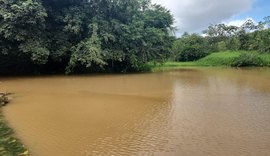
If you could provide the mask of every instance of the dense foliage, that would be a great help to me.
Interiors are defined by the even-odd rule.
[[[270,16],[265,18],[264,17],[264,21],[257,23],[249,19],[243,25],[239,27],[235,26],[231,26],[223,24],[218,24],[209,26],[208,29],[203,32],[205,34],[204,37],[195,34],[191,34],[186,33],[180,38],[175,41],[173,45],[172,52],[172,59],[179,61],[190,61],[199,59],[203,57],[212,52],[227,51],[227,50],[234,51],[241,50],[239,51],[257,51],[263,53],[270,53],[270,31],[269,27],[270,21]],[[232,66],[242,66],[259,65],[258,56],[254,55],[255,54],[251,52],[249,53],[245,53],[238,58]]]
[[[174,60],[181,61],[190,61],[197,60],[207,55],[208,51],[207,53],[206,43],[203,37],[195,34],[189,35],[190,34],[185,34],[179,39],[174,42],[173,47],[173,54],[172,56]]]
[[[38,70],[53,71],[79,72],[108,70],[113,71],[123,71],[140,70],[143,64],[150,61],[158,61],[168,57],[168,53],[173,40],[172,33],[173,18],[169,11],[160,5],[153,5],[150,0],[0,0],[0,71],[21,72]]]
[[[233,66],[237,67],[252,66],[259,66],[263,65],[263,63],[262,59],[261,59],[259,54],[255,52],[243,52],[239,57],[235,58],[232,64],[230,65]]]
[[[210,50],[214,51],[235,50],[245,50],[250,51],[254,50],[262,52],[270,52],[270,42],[269,37],[270,39],[269,19],[270,17],[265,17],[263,22],[256,23],[250,19],[245,22],[242,26],[238,27],[234,26],[230,26],[223,24],[212,25],[208,27],[208,30],[203,31],[206,35],[206,39],[211,47]]]

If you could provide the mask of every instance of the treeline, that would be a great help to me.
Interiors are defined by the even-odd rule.
[[[153,61],[161,61],[168,57],[173,40],[173,18],[169,10],[159,5],[152,4],[150,0],[0,0],[0,74],[14,74],[49,72],[64,72],[68,73],[77,72],[90,72],[101,71],[124,72],[141,70],[146,62]]]
[[[184,33],[180,38],[175,41],[173,45],[171,59],[177,61],[190,61],[197,60],[213,52],[226,51],[228,50],[233,51],[255,51],[263,53],[270,53],[270,31],[269,27],[270,21],[270,16],[264,18],[264,21],[256,23],[249,19],[243,25],[239,27],[235,26],[231,26],[223,24],[210,25],[207,30],[203,31],[203,36],[196,34],[192,34]],[[253,57],[251,56],[242,56],[245,57]],[[246,55],[250,55],[247,52]],[[249,53],[253,55],[255,53]]]

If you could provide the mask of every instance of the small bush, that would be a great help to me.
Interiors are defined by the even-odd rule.
[[[254,66],[262,66],[263,64],[263,63],[262,59],[261,59],[259,54],[255,52],[246,52],[242,53],[239,57],[235,58],[232,64],[231,65],[231,66],[236,67]]]
[[[218,45],[218,50],[220,51],[224,51],[228,50],[226,44],[226,42],[225,41],[222,41],[217,43]]]
[[[206,43],[204,39],[204,38],[196,34],[191,34],[193,35],[187,35],[183,36],[174,42],[173,47],[172,49],[173,53],[174,60],[181,61],[192,61],[197,60],[204,57],[209,54],[206,49]]]
[[[208,54],[205,50],[201,48],[188,47],[184,49],[179,53],[179,60],[182,61],[192,61],[197,60],[204,57],[208,55]]]

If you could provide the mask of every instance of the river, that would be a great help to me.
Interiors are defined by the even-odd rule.
[[[4,116],[17,135],[31,152],[33,156],[113,156],[195,156],[269,156],[270,150],[270,68],[262,68],[233,69],[228,68],[188,68],[163,72],[139,74],[96,75],[82,76],[53,76],[31,77],[0,78],[0,84],[1,90],[15,93],[12,102],[3,109]]]

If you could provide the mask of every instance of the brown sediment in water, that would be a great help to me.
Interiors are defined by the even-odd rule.
[[[10,101],[10,100],[8,96],[11,93],[0,93],[0,155],[3,156],[15,155],[22,156],[29,156],[29,152],[24,146],[18,139],[14,137],[14,134],[12,130],[8,127],[6,122],[2,114],[2,107],[9,103]]]
[[[56,156],[113,155],[166,155],[172,156],[176,155],[187,156],[191,155],[202,156],[227,156],[266,155],[270,153],[270,106],[270,70],[260,68],[245,70],[208,68],[189,70],[178,70],[161,73],[122,75],[85,76],[64,76],[8,79],[2,79],[5,83],[1,84],[4,89],[16,93],[13,103],[4,109],[4,113],[11,126],[15,129],[18,136],[26,145],[34,156],[45,156],[52,155]]]

